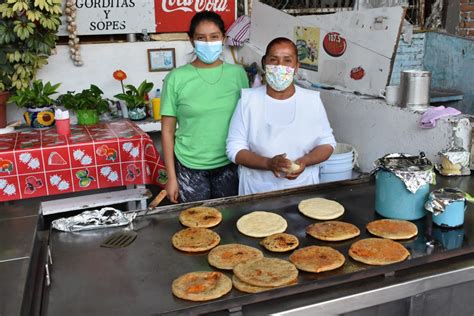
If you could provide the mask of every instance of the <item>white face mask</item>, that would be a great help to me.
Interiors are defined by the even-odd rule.
[[[222,41],[214,41],[210,42],[202,41],[194,41],[194,50],[198,58],[203,62],[207,64],[211,64],[215,62],[219,57],[222,53],[223,47]]]
[[[289,87],[293,82],[294,78],[295,68],[287,66],[279,65],[265,65],[265,77],[267,82],[271,88],[277,91],[283,91]]]

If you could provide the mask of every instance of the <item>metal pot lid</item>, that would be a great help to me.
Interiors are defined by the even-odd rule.
[[[394,153],[388,154],[379,159],[375,161],[375,166],[392,172],[398,171],[413,172],[417,172],[419,171],[424,172],[433,170],[433,165],[429,159],[425,157],[424,153],[422,152],[417,156],[401,153]]]

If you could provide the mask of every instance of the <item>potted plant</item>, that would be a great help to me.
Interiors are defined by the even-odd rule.
[[[91,84],[89,88],[85,89],[78,93],[70,91],[58,97],[57,104],[62,105],[67,109],[76,113],[78,120],[78,124],[85,125],[90,125],[98,123],[100,114],[104,113],[109,111],[109,100],[103,97],[103,91],[95,85]]]
[[[10,0],[8,1],[0,1],[0,122],[0,128],[4,127],[3,121],[7,120],[1,115],[6,113],[5,105],[9,93],[17,89],[19,90],[28,88],[38,69],[47,63],[47,58],[51,55],[51,51],[55,46],[57,38],[56,34],[60,25],[61,7],[61,0]]]
[[[116,94],[114,97],[120,100],[125,102],[128,111],[128,115],[131,120],[142,120],[146,118],[146,107],[148,103],[148,94],[153,88],[154,84],[145,80],[138,86],[138,88],[132,85],[123,85],[123,81],[126,77],[126,74],[122,71],[118,71],[114,73],[114,78],[120,81],[122,85],[122,89],[123,93]],[[120,74],[116,73],[120,72]]]
[[[8,102],[14,102],[19,107],[27,109],[23,116],[28,126],[37,128],[48,127],[54,125],[54,112],[53,107],[54,101],[51,97],[51,95],[56,94],[60,83],[52,85],[49,81],[45,84],[40,80],[36,80],[31,85],[19,90],[16,90],[9,99]]]

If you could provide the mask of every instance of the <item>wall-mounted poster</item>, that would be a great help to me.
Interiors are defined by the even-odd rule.
[[[175,48],[166,48],[162,49],[147,49],[148,55],[148,67],[150,72],[161,71],[169,71],[176,67],[175,54]]]
[[[300,67],[303,68],[315,71],[318,71],[318,64],[320,41],[320,29],[315,27],[310,27],[296,26],[294,30],[294,37],[296,45],[298,49],[298,58],[300,62]]]

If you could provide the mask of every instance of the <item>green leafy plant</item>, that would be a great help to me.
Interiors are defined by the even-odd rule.
[[[56,34],[60,25],[61,7],[61,0],[0,0],[0,91],[5,90],[25,89],[35,77],[36,73],[43,65],[47,64],[47,58],[51,55],[51,51],[55,46],[57,38]]]
[[[77,112],[79,110],[96,110],[97,114],[101,114],[109,111],[109,104],[108,99],[103,97],[103,92],[100,88],[95,85],[91,84],[89,88],[85,89],[78,93],[76,93],[73,91],[69,91],[65,94],[59,96],[56,102],[59,105],[63,105],[67,109]]]
[[[18,107],[35,108],[39,108],[52,106],[54,104],[54,100],[50,98],[51,95],[56,94],[59,87],[60,83],[52,85],[49,81],[45,84],[40,80],[36,80],[29,86],[20,90],[16,90],[14,94],[9,98],[8,102],[14,102]]]
[[[128,109],[133,109],[139,107],[145,106],[147,103],[146,97],[149,92],[153,89],[154,84],[145,80],[137,88],[132,85],[125,85],[125,93],[116,94],[114,97],[125,102]]]

